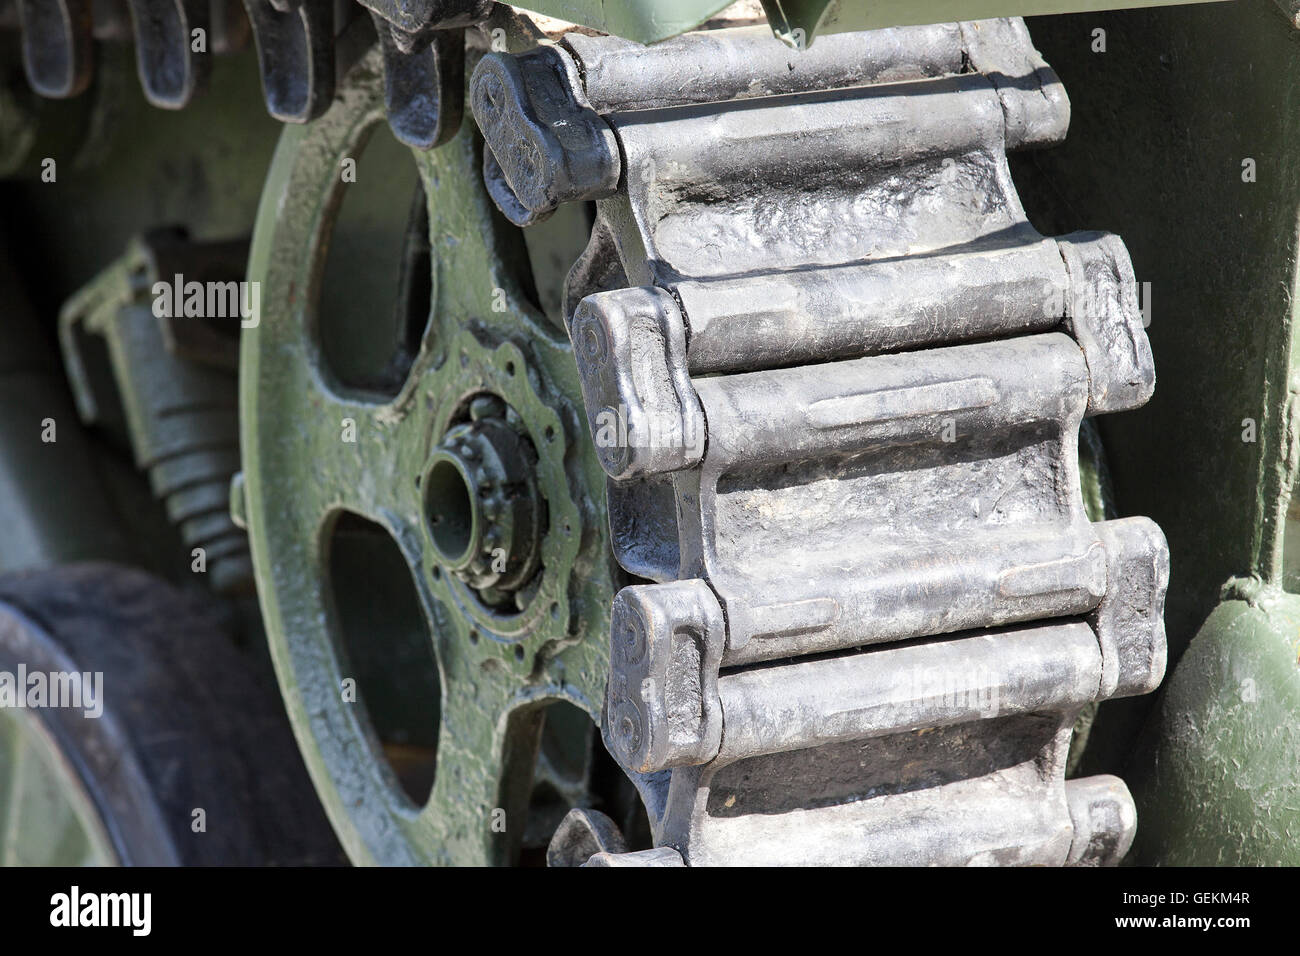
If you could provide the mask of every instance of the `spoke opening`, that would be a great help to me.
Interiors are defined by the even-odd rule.
[[[411,571],[397,543],[382,526],[346,511],[335,520],[328,543],[329,580],[341,630],[340,673],[354,682],[341,688],[345,702],[351,689],[377,744],[377,757],[387,765],[401,791],[418,807],[428,800],[435,778],[441,697],[441,681],[435,649]]]
[[[433,280],[428,231],[428,211],[424,189],[409,149],[395,140],[385,126],[372,127],[340,170],[341,205],[330,231],[315,320],[321,359],[334,379],[344,386],[389,397],[397,396],[410,371],[430,319]]]

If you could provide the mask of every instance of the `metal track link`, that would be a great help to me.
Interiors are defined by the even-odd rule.
[[[459,128],[463,104],[466,28],[486,20],[494,10],[492,0],[360,0],[360,8],[335,0],[237,0],[16,0],[16,17],[6,16],[5,0],[0,0],[0,27],[18,25],[22,31],[23,63],[30,87],[41,96],[63,99],[84,93],[93,78],[95,41],[134,40],[140,83],[149,103],[164,109],[182,109],[203,89],[211,68],[210,53],[227,53],[246,47],[250,34],[256,46],[267,111],[282,122],[303,123],[320,117],[333,101],[337,76],[350,65],[351,58],[377,39],[382,51],[388,117],[396,138],[413,147],[429,149],[447,142]],[[374,29],[361,22],[368,10]]]
[[[1155,378],[1127,251],[1117,236],[1089,233],[1046,240],[1030,227],[1010,179],[1006,150],[1058,143],[1068,128],[1068,100],[1017,18],[829,36],[806,54],[791,53],[761,30],[684,35],[647,51],[619,39],[575,35],[523,55],[487,54],[471,79],[470,102],[486,140],[485,179],[502,212],[521,225],[539,221],[565,201],[598,200],[591,244],[568,278],[568,317],[593,438],[607,475],[611,531],[620,564],[651,583],[626,587],[614,601],[604,739],[643,793],[658,848],[649,854],[598,853],[592,863],[685,863],[1092,864],[1117,862],[1132,841],[1136,812],[1117,778],[1063,779],[1072,724],[1086,703],[1153,690],[1165,671],[1163,607],[1169,560],[1161,531],[1144,517],[1090,524],[1079,489],[1077,435],[1083,417],[1138,407],[1150,398]]]

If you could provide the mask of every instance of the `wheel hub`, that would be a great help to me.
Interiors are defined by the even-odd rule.
[[[476,591],[485,604],[497,608],[514,600],[521,609],[528,601],[524,589],[540,568],[540,546],[546,511],[536,483],[536,451],[521,430],[519,415],[498,396],[484,393],[473,398],[468,405],[468,421],[449,428],[431,457],[422,481],[433,551],[440,565]]]

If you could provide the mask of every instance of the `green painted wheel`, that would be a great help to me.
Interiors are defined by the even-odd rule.
[[[397,147],[383,122],[383,82],[374,50],[353,68],[331,110],[316,123],[285,130],[268,177],[254,235],[248,278],[260,284],[261,324],[243,333],[240,379],[245,511],[266,628],[281,689],[317,791],[350,857],[358,863],[506,863],[516,861],[524,838],[540,745],[551,792],[576,791],[591,759],[607,663],[607,611],[615,584],[604,509],[603,476],[582,425],[580,385],[564,328],[530,301],[536,288],[522,236],[495,212],[481,185],[481,145],[469,123],[450,144],[426,154]]]
[[[107,866],[120,862],[92,797],[69,758],[45,724],[29,712],[0,710],[0,866]]]

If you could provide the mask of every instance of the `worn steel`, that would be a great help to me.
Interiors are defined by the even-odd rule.
[[[918,0],[892,0],[865,2],[835,2],[831,0],[765,0],[761,3],[738,4],[740,14],[765,13],[774,32],[792,46],[812,44],[816,35],[869,30],[893,26],[955,21],[959,19],[1094,11],[1114,8],[1116,0]],[[531,0],[527,9],[640,43],[653,43],[695,29],[712,18],[730,13],[731,0],[562,0]],[[1213,0],[1132,0],[1123,6],[1142,7],[1217,1]],[[383,0],[388,6],[423,6],[398,0]]]
[[[861,62],[859,69],[831,69],[817,56],[806,66],[776,52],[764,30],[744,30],[671,40],[652,58],[627,57],[624,41],[570,35],[563,45],[515,56],[489,54],[475,71],[470,100],[496,164],[488,166],[488,183],[503,212],[521,225],[538,220],[566,200],[604,198],[611,193],[622,171],[613,136],[635,141],[645,170],[627,170],[630,190],[655,177],[659,145],[601,118],[672,102],[673,91],[684,85],[681,105],[767,94],[803,89],[805,99],[770,105],[761,120],[781,124],[788,149],[804,149],[804,155],[781,155],[787,162],[806,162],[830,149],[848,157],[851,151],[876,150],[901,162],[906,152],[956,152],[963,144],[952,137],[978,138],[979,125],[1000,120],[988,111],[992,105],[1009,112],[1003,136],[1008,147],[1056,142],[1063,136],[1069,113],[1058,84],[1045,83],[1022,52],[1000,43],[998,20],[960,31],[956,24],[888,31],[883,37],[866,34],[835,44],[838,57]],[[998,93],[977,125],[953,126],[964,113],[953,98],[933,100],[950,113],[925,115],[914,100],[862,92],[859,82],[917,80],[941,76],[951,87],[994,86]],[[677,114],[673,132],[694,144],[694,152],[674,160],[699,163],[714,140],[696,131],[715,118],[707,111]],[[675,70],[698,55],[712,66],[698,81],[681,85]],[[716,175],[732,178],[745,174],[750,157],[720,157]],[[995,77],[1005,73],[1034,84],[1022,90],[967,73],[966,63]],[[794,127],[816,113],[819,135],[793,139]],[[776,74],[776,78],[752,83],[755,65]],[[885,115],[892,107],[913,103],[907,116]],[[734,126],[752,121],[748,115],[720,116]],[[827,91],[855,87],[859,93],[827,97]],[[716,56],[715,47],[729,43],[735,48],[728,56]],[[915,129],[918,140],[899,137],[902,128]],[[719,135],[736,140],[740,130],[719,130]],[[787,251],[773,246],[760,255],[782,255]],[[778,161],[771,153],[758,159],[766,165]]]
[[[211,25],[211,0],[128,0],[133,27],[140,83],[148,101],[155,106],[167,109],[179,109],[185,106],[204,85],[210,70],[210,57],[194,49],[193,31],[202,30],[206,34]]]
[[[19,20],[23,34],[23,61],[29,83],[39,95],[57,98],[71,97],[83,92],[89,84],[92,74],[91,0],[17,0]]]
[[[257,48],[267,111],[275,118],[285,122],[305,122],[321,115],[333,99],[335,74],[334,52],[335,8],[334,0],[293,0],[287,3],[277,3],[272,0],[243,0]]]
[[[1127,253],[1117,237],[1083,233],[1048,242],[1030,228],[1008,177],[1006,150],[1060,142],[1068,124],[1068,101],[1017,19],[903,29],[838,38],[839,58],[864,65],[852,75],[817,60],[792,77],[774,39],[749,30],[670,40],[655,56],[632,56],[623,41],[572,35],[562,46],[516,56],[489,53],[474,73],[470,99],[496,163],[485,166],[489,190],[506,216],[526,225],[570,199],[599,199],[592,239],[565,292],[591,433],[607,473],[615,553],[628,571],[663,583],[625,588],[615,600],[603,738],[643,792],[657,843],[692,863],[1116,862],[1132,841],[1134,812],[1126,791],[1114,781],[1064,782],[1065,751],[1077,713],[1100,698],[1150,692],[1163,676],[1167,551],[1159,530],[1145,518],[1091,525],[1079,491],[1076,440],[1082,417],[1138,407],[1150,397],[1155,378]],[[939,783],[899,783],[903,764],[936,772]],[[700,53],[710,68],[682,83]],[[753,64],[766,64],[773,76],[753,82]]]
[[[547,854],[547,865],[553,867],[566,867],[586,865],[597,854],[623,855],[627,852],[626,842],[621,832],[613,820],[597,810],[574,808],[563,818],[549,843]]]
[[[46,97],[71,97],[85,90],[93,73],[92,38],[120,39],[132,31],[137,45],[140,81],[150,103],[170,110],[184,106],[205,85],[209,56],[191,49],[194,29],[210,31],[210,52],[223,54],[242,48],[252,24],[269,113],[284,122],[304,122],[320,115],[332,97],[336,36],[347,25],[334,20],[341,9],[331,0],[241,0],[248,20],[237,9],[240,0],[129,0],[130,26],[117,6],[80,0],[16,0],[24,37],[24,63],[33,88]],[[770,0],[730,9],[726,0],[537,0],[529,9],[558,19],[556,26],[572,22],[640,43],[665,40],[721,17],[721,23],[761,22],[765,13],[772,31],[792,47],[805,50],[817,35],[977,17],[1093,10],[1111,5],[1105,0],[934,0],[847,5],[826,0]],[[500,16],[489,0],[358,0],[374,16],[380,41],[384,44],[388,108],[400,140],[425,149],[448,141],[460,119],[460,85],[444,77],[458,77],[463,29]],[[1133,0],[1129,7],[1208,2],[1215,0]]]
[[[680,854],[670,847],[658,847],[653,849],[620,853],[602,851],[595,854],[580,865],[595,868],[620,867],[683,867],[685,864]]]
[[[589,454],[578,408],[606,473],[616,554],[629,570],[659,583],[624,590],[615,603],[611,743],[622,761],[659,780],[643,786],[661,838],[682,820],[682,852],[661,845],[647,855],[577,839],[557,862],[602,865],[743,860],[753,817],[810,817],[806,858],[846,859],[827,837],[874,801],[897,812],[857,859],[886,859],[924,797],[891,792],[919,752],[953,778],[938,788],[1007,815],[1006,829],[956,861],[1010,859],[1111,863],[1133,838],[1132,805],[1113,776],[1058,781],[1069,716],[1111,696],[1148,690],[1161,669],[1162,645],[1152,626],[1164,578],[1161,537],[1150,523],[1089,524],[1074,496],[1072,435],[1082,416],[1141,406],[1154,384],[1127,251],[1113,236],[1091,233],[1046,240],[1027,228],[1000,151],[1061,142],[1068,114],[1058,86],[1021,44],[948,25],[844,35],[844,5],[770,3],[773,26],[802,52],[772,42],[764,29],[687,36],[652,47],[574,32],[545,51],[489,57],[480,119],[492,149],[456,153],[482,163],[489,195],[532,236],[599,200],[594,237],[570,284],[566,314],[582,377],[568,377],[532,353],[531,332],[514,337],[485,292],[444,328],[443,344],[486,314],[456,382],[491,381],[492,408],[477,417],[463,400],[412,470],[372,443],[361,457],[421,483],[418,573],[443,573],[450,612],[493,628],[531,598],[554,480],[527,467],[544,406],[565,392],[566,454]],[[1059,23],[1054,38],[1094,123],[1065,150],[1022,162],[1052,228],[1077,225],[1079,209],[1139,240],[1133,256],[1185,321],[1155,328],[1177,391],[1137,419],[1106,424],[1128,504],[1171,524],[1179,572],[1176,651],[1226,590],[1170,687],[1131,768],[1122,767],[1144,708],[1105,705],[1086,771],[1123,770],[1143,812],[1137,858],[1157,862],[1281,861],[1294,845],[1293,615],[1285,589],[1297,580],[1283,531],[1294,475],[1290,336],[1294,205],[1286,162],[1289,23],[1263,0],[1233,8],[1117,14],[1097,21],[1139,32],[1146,54],[1115,50],[1098,78],[1095,58]],[[428,108],[430,89],[459,96],[459,69],[428,72],[430,43],[464,39],[439,4],[376,3],[390,118],[405,140],[426,147],[446,137],[453,112]],[[1043,782],[1006,774],[1015,801],[980,803],[978,760],[942,765],[941,751],[988,742],[1048,755]],[[549,12],[660,32],[691,6],[578,3]],[[883,767],[881,778],[783,799],[771,781],[794,774],[820,782],[835,759]],[[298,582],[321,554],[291,554],[293,525],[264,502],[252,519],[277,526],[268,549]],[[81,68],[65,31],[23,33],[46,56],[54,92]],[[1283,173],[1247,187],[1221,159],[1262,141]],[[1233,448],[1243,415],[1259,423],[1260,443],[1208,459],[1189,436],[1226,428]],[[440,462],[486,499],[454,512],[427,484]],[[888,671],[977,674],[962,688],[916,678],[917,694],[896,700]],[[433,825],[406,829],[382,859],[427,858]],[[1169,232],[1217,239],[1195,281]],[[442,859],[508,859],[513,851],[458,836]],[[454,238],[493,227],[483,208],[447,210]],[[516,673],[524,712],[564,682]],[[1204,142],[1181,176],[1167,177],[1168,142]],[[594,470],[579,497],[584,525],[604,530]],[[938,4],[880,5],[854,15],[926,19]],[[519,344],[525,382],[508,383],[492,349]],[[437,522],[466,518],[465,548],[438,545]],[[262,66],[291,61],[297,38],[267,43]],[[237,511],[260,493],[255,471],[232,486]],[[605,627],[580,611],[558,643]],[[336,631],[303,613],[281,635]],[[1277,65],[1261,78],[1234,75],[1234,61]],[[284,435],[265,422],[264,470]],[[36,156],[25,122],[6,146]],[[390,395],[382,428],[413,413]],[[646,654],[635,659],[617,640],[639,630]],[[323,780],[347,766],[343,732]],[[539,34],[508,32],[507,48],[523,51]],[[380,814],[348,825],[367,835],[385,827]],[[489,41],[487,29],[468,33],[471,61]],[[537,730],[526,721],[499,735],[518,742]],[[1248,488],[1245,496],[1196,496],[1204,488]],[[514,238],[497,238],[502,262],[518,254]],[[96,19],[94,36],[113,36],[122,24]],[[293,407],[268,387],[260,405]],[[329,598],[293,606],[328,615]],[[1177,466],[1153,476],[1148,459]]]
[[[481,21],[491,14],[492,0],[358,0],[362,5],[406,35],[416,35],[445,29],[470,26]]]
[[[459,129],[463,111],[465,34],[461,17],[453,17],[450,27],[435,19],[425,26],[409,32],[386,21],[376,12],[374,17],[383,57],[386,107],[390,125],[400,141],[417,148],[430,149],[448,142]],[[482,17],[477,3],[467,16]]]

